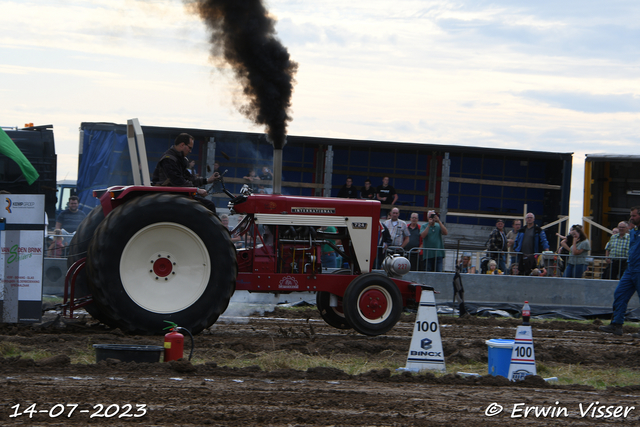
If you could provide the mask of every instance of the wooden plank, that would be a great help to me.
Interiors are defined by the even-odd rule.
[[[529,188],[547,189],[554,190],[561,190],[563,186],[557,185],[519,182],[503,181],[470,178],[450,177],[449,180],[451,182],[464,183],[485,185],[502,186],[512,187]]]

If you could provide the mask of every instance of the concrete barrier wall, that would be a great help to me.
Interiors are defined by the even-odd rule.
[[[533,304],[559,306],[604,307],[611,308],[613,301],[613,294],[618,282],[611,280],[575,279],[548,277],[498,276],[475,274],[461,274],[462,281],[465,292],[465,301],[484,303],[509,303],[520,304],[526,300]],[[437,303],[451,302],[453,297],[453,273],[409,272],[403,279],[432,286],[438,292],[435,296]],[[66,259],[44,258],[43,294],[62,296],[66,266]],[[269,298],[271,303],[292,302],[303,300],[314,301],[316,295],[307,293],[294,293],[296,294],[260,295],[260,299]],[[244,292],[236,292],[234,302],[253,302],[253,298],[246,297]],[[636,294],[629,303],[629,308],[640,308],[640,300]]]
[[[612,307],[613,299],[613,294],[618,282],[613,280],[576,279],[549,277],[502,276],[475,274],[461,274],[465,301],[470,302],[503,303],[521,303],[526,300],[534,304],[564,306],[602,307]],[[451,302],[453,297],[453,273],[409,272],[403,279],[425,284],[431,286],[440,293],[435,295],[437,303]],[[629,308],[635,308],[640,306],[640,300],[634,295],[629,304]]]

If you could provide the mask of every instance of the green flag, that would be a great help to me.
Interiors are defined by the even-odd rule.
[[[0,128],[0,153],[15,161],[19,166],[27,181],[30,185],[38,179],[39,175],[34,167],[6,133],[3,129]]]

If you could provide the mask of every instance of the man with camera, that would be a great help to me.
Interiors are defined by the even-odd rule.
[[[444,249],[444,245],[442,236],[448,234],[448,231],[440,219],[438,214],[431,209],[428,213],[428,222],[422,226],[420,236],[423,240],[423,257],[426,261],[426,271],[432,271],[441,272],[443,268]]]

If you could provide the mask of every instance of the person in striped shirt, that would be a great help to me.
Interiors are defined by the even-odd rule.
[[[627,267],[627,262],[630,240],[630,236],[628,232],[629,226],[627,222],[621,221],[618,225],[618,234],[613,234],[610,239],[605,248],[606,252],[606,257],[607,267],[603,273],[603,278],[607,279],[618,280],[623,274]]]

